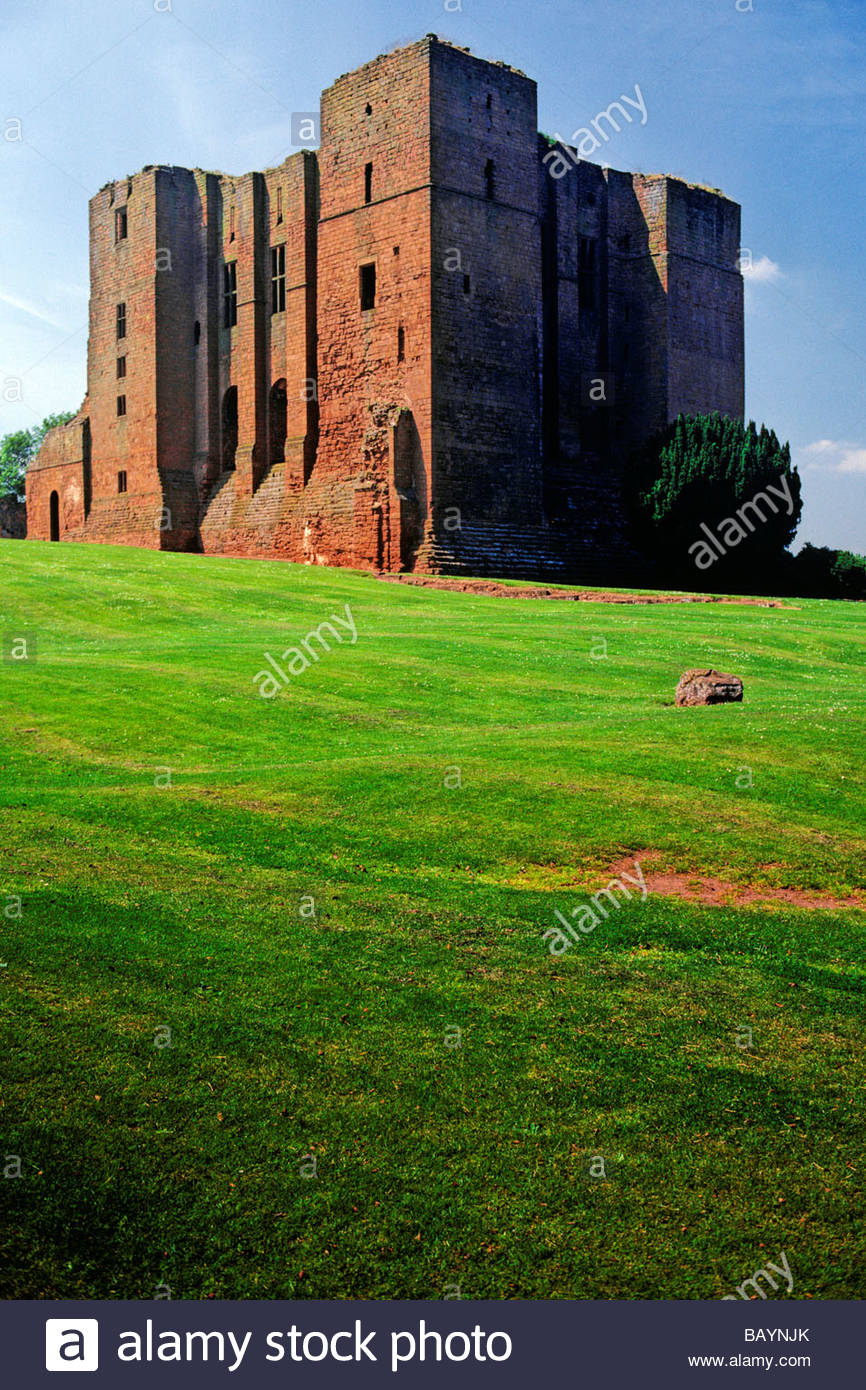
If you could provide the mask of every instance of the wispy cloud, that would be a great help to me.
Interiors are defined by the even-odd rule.
[[[740,266],[744,279],[752,283],[773,282],[783,277],[780,266],[766,255],[762,256],[757,260],[753,261],[750,255],[743,253]]]
[[[64,330],[68,325],[61,322],[36,305],[16,295],[0,289],[0,303],[4,303],[52,327]]]
[[[822,439],[806,446],[799,451],[802,466],[807,469],[838,473],[866,473],[866,447],[847,441],[838,441]]]

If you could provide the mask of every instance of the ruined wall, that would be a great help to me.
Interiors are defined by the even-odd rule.
[[[62,540],[85,539],[84,530],[90,497],[89,430],[86,414],[81,413],[73,420],[47,432],[38,456],[29,466],[26,475],[27,537],[42,540]],[[56,534],[52,534],[52,496],[55,496],[55,510]]]
[[[542,490],[540,449],[540,344],[542,328],[541,238],[538,199],[538,145],[535,83],[507,65],[485,63],[447,44],[431,44],[431,150],[433,262],[433,488],[437,518],[456,507],[466,522],[542,522]]]
[[[667,228],[667,181],[659,176],[617,175],[619,190],[617,213],[627,218],[633,232],[630,253],[624,253],[617,265],[621,290],[632,302],[635,327],[631,332],[631,370],[624,384],[623,405],[619,420],[622,449],[627,453],[636,445],[662,428],[669,420],[669,329],[670,303],[668,291],[669,266]],[[622,319],[613,326],[618,344],[626,342]]]
[[[394,569],[410,562],[430,507],[432,440],[431,406],[430,81],[428,39],[381,58],[340,79],[323,93],[320,152],[321,212],[318,235],[320,429],[313,481],[329,490],[312,492],[306,504],[307,553],[343,563]],[[362,308],[362,274],[375,279],[375,305]]]
[[[0,498],[0,539],[24,539],[27,533],[26,516],[26,505],[15,498],[16,497],[8,497]]]
[[[155,166],[101,190],[90,204],[91,274],[88,398],[74,427],[51,432],[27,480],[30,535],[49,537],[53,493],[61,537],[383,568],[624,579],[635,573],[624,530],[621,482],[628,451],[682,410],[743,413],[742,279],[737,269],[739,208],[725,198],[665,176],[632,175],[574,160],[562,179],[553,178],[543,162],[549,145],[537,135],[535,83],[505,64],[485,62],[430,35],[340,78],[322,96],[321,150],[296,153],[278,167],[240,177]]]
[[[107,185],[90,201],[91,296],[88,347],[88,407],[92,444],[92,504],[87,520],[87,538],[159,547],[163,493],[157,464],[156,309],[156,168],[149,168],[129,179]],[[118,221],[125,216],[126,236],[121,236]],[[126,306],[122,323],[117,322],[120,305]],[[119,413],[118,399],[125,399],[125,414]],[[122,492],[120,474],[126,474],[126,492]]]
[[[744,411],[744,349],[743,282],[738,263],[740,251],[740,207],[720,194],[668,178],[667,201],[669,340],[668,418],[714,410],[742,420]]]
[[[198,497],[196,485],[197,386],[196,373],[198,352],[195,328],[202,278],[207,275],[203,244],[206,237],[206,218],[196,174],[185,169],[159,168],[154,171],[156,204],[155,307],[156,430],[158,471],[163,495],[159,527],[160,543],[164,549],[197,549]]]

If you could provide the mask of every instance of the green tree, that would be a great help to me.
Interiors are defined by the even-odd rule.
[[[781,444],[773,430],[714,414],[678,417],[635,455],[627,473],[626,489],[635,546],[652,564],[660,581],[698,588],[758,589],[778,582],[799,522],[802,506],[799,474],[791,464],[789,444]]]
[[[31,461],[37,454],[47,432],[56,426],[64,424],[74,418],[76,412],[68,411],[49,415],[37,426],[8,434],[0,440],[0,498],[12,496],[22,501],[24,497],[24,482],[26,470]]]
[[[798,596],[866,600],[866,557],[846,551],[841,551],[825,547],[816,547],[807,542],[789,565],[787,592]]]

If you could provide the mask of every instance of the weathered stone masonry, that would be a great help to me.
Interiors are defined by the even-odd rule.
[[[363,567],[613,581],[631,572],[618,496],[627,450],[679,413],[714,409],[743,418],[743,309],[738,206],[719,194],[666,176],[633,175],[577,161],[562,178],[551,177],[548,142],[537,133],[536,84],[508,65],[485,62],[431,35],[338,79],[322,96],[320,149],[296,153],[276,168],[239,177],[157,166],[102,189],[90,203],[91,287],[87,398],[75,420],[49,434],[27,477],[28,535],[43,539],[88,540]]]

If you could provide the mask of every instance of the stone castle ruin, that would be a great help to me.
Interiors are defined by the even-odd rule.
[[[91,287],[87,397],[75,420],[51,432],[26,476],[28,535],[40,539],[95,541],[396,571],[615,581],[631,570],[619,494],[628,451],[684,411],[743,415],[743,281],[739,271],[740,209],[720,194],[669,176],[622,173],[570,155],[553,174],[550,141],[537,133],[536,84],[522,73],[429,36],[340,78],[322,94],[320,147],[300,150],[275,168],[239,177],[158,165],[103,188],[90,202]]]

